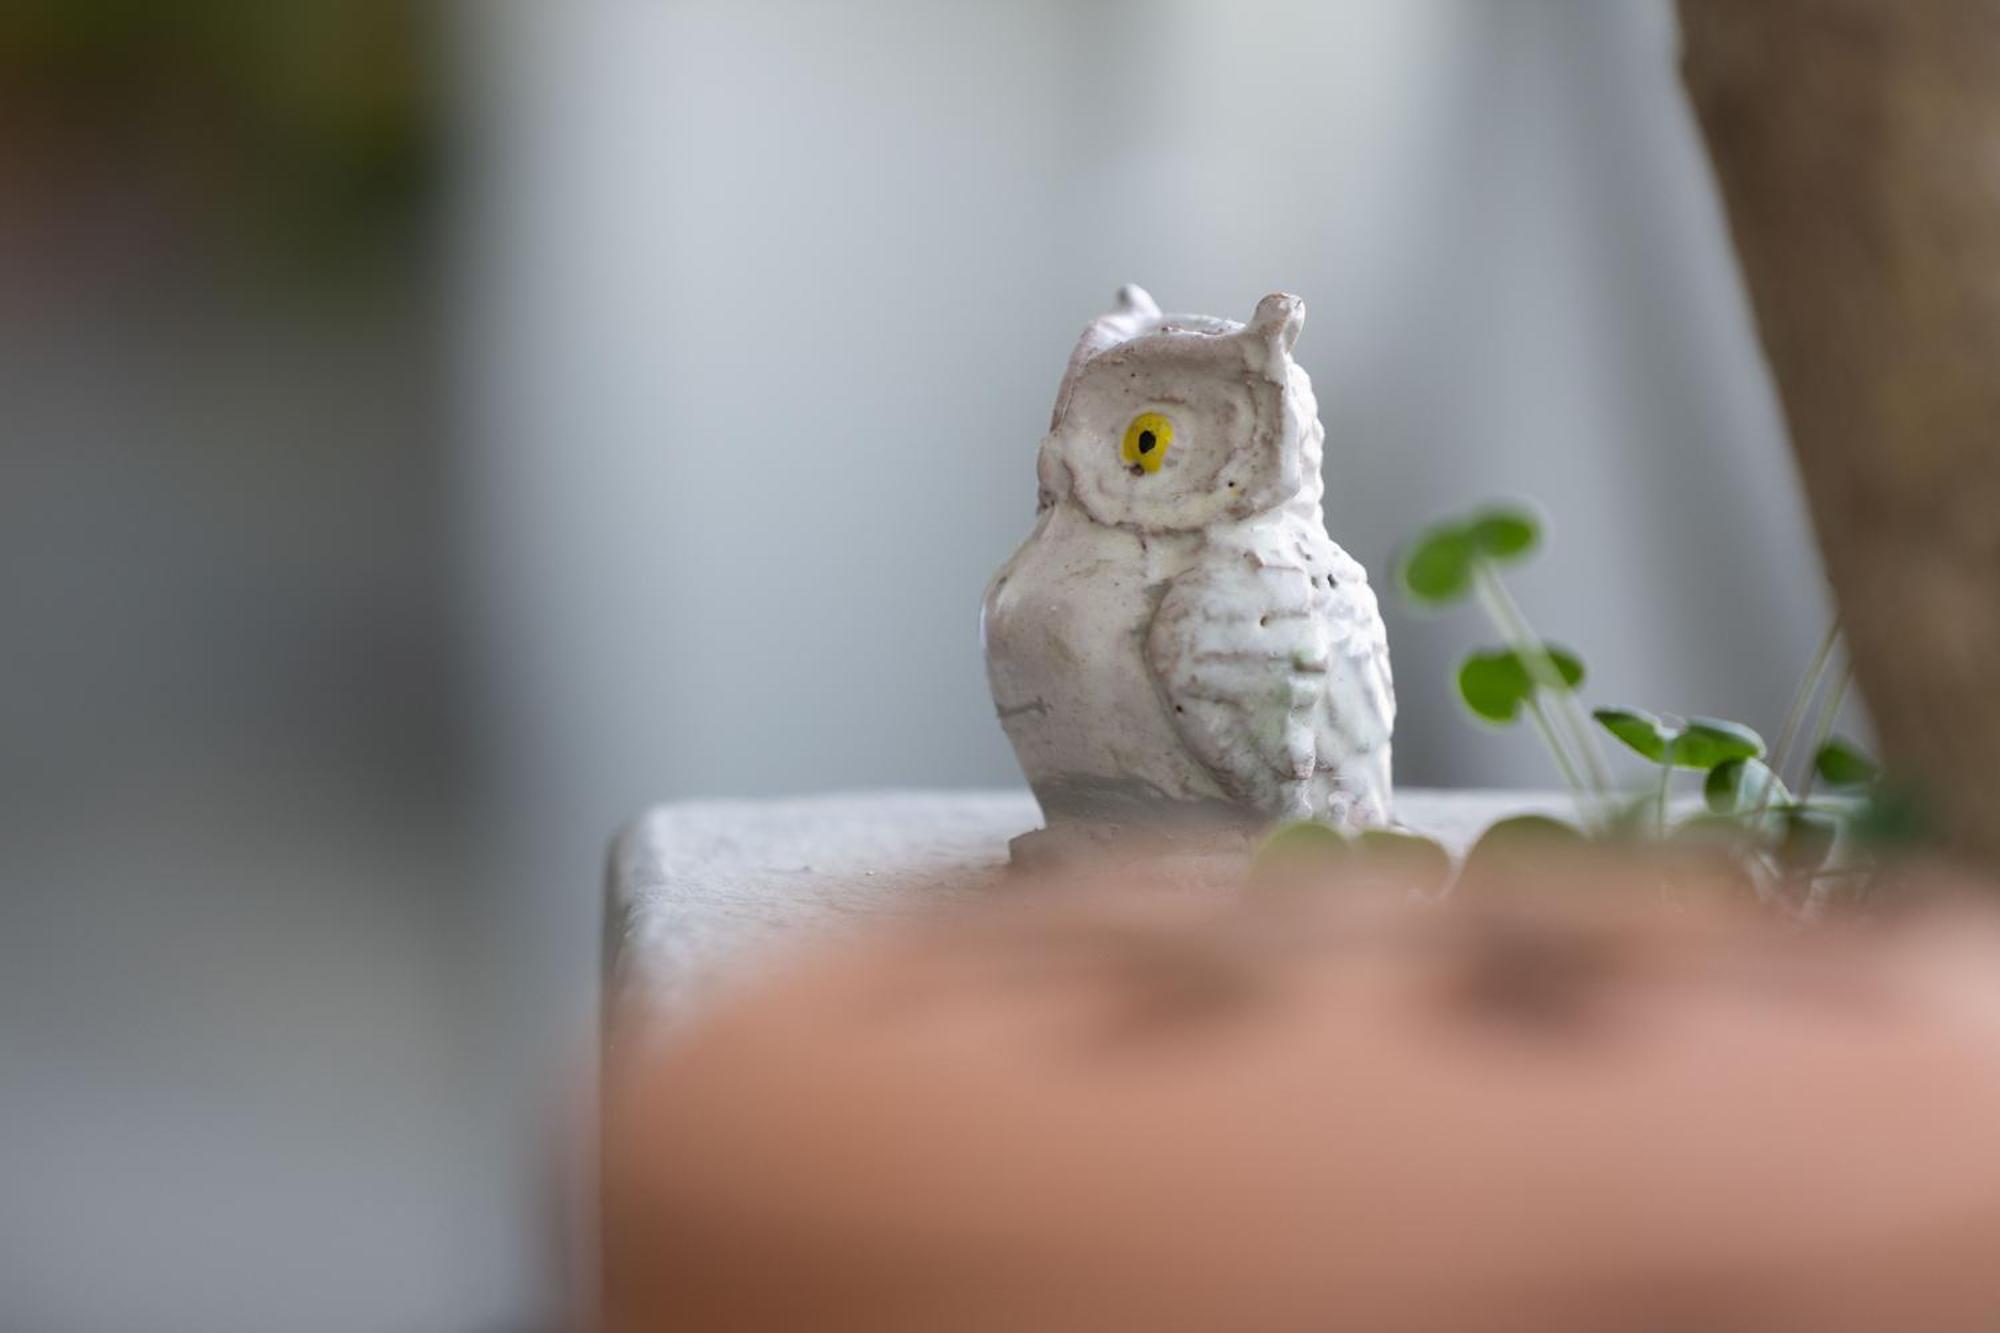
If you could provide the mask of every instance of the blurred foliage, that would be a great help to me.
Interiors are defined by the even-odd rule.
[[[18,0],[0,8],[0,189],[57,197],[77,179],[115,179],[171,225],[232,253],[243,244],[293,261],[333,262],[407,231],[431,194],[438,168],[437,8],[406,0]]]
[[[1475,716],[1498,725],[1510,724],[1518,718],[1523,707],[1532,705],[1539,687],[1529,662],[1514,649],[1496,649],[1470,654],[1461,665],[1458,680],[1460,698]],[[1542,652],[1553,669],[1556,688],[1565,693],[1581,685],[1587,670],[1574,652],[1555,644],[1542,644]]]
[[[1410,603],[1429,610],[1475,601],[1507,646],[1468,654],[1457,677],[1458,697],[1473,716],[1502,727],[1530,717],[1577,801],[1578,826],[1533,816],[1502,822],[1487,832],[1459,872],[1461,887],[1487,863],[1513,863],[1579,842],[1669,841],[1719,850],[1734,860],[1744,883],[1764,901],[1809,917],[1835,898],[1863,899],[1884,855],[1906,855],[1923,844],[1923,804],[1907,789],[1884,781],[1876,762],[1853,742],[1829,734],[1847,688],[1847,672],[1825,685],[1840,639],[1834,624],[1801,679],[1775,748],[1742,722],[1713,717],[1668,717],[1634,706],[1597,707],[1590,715],[1599,728],[1654,768],[1648,792],[1617,791],[1575,696],[1587,673],[1581,658],[1536,633],[1508,590],[1502,571],[1542,549],[1544,525],[1532,507],[1512,501],[1429,526],[1399,555],[1397,580]],[[1703,809],[1685,816],[1671,799],[1677,770],[1701,775]],[[1324,852],[1324,844],[1291,834],[1271,846]],[[1813,798],[1815,781],[1837,790],[1838,796]]]

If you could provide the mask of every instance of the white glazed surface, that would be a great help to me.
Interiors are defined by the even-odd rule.
[[[1393,697],[1384,627],[1363,569],[1327,536],[1321,505],[1321,428],[1309,380],[1290,355],[1304,320],[1303,301],[1280,293],[1264,298],[1248,325],[1206,316],[1164,316],[1141,289],[1126,287],[1115,310],[1090,325],[1073,354],[1038,461],[1039,517],[1034,531],[988,586],[981,622],[995,707],[1050,824],[1201,818],[1239,824],[1308,816],[1355,827],[1389,820]],[[1120,452],[1127,425],[1145,411],[1169,417],[1175,432],[1155,472],[1130,465]]]

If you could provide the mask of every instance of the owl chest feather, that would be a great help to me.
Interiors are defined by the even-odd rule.
[[[1200,560],[1171,586],[1148,633],[1148,657],[1184,744],[1235,800],[1270,817],[1320,818],[1339,823],[1375,823],[1388,816],[1388,740],[1394,709],[1384,633],[1374,597],[1359,566],[1325,535],[1316,515],[1281,512],[1264,520],[1212,532]]]
[[[1197,804],[1273,813],[1297,795],[1271,794],[1288,783],[1312,785],[1326,748],[1314,730],[1325,691],[1352,692],[1345,660],[1366,652],[1380,630],[1363,576],[1317,526],[1282,511],[1204,531],[1151,535],[1100,525],[1058,506],[989,588],[984,623],[993,688],[1000,717],[1050,815],[1102,816],[1108,806]],[[1225,700],[1230,711],[1224,733],[1243,742],[1220,748],[1201,744],[1215,699]],[[1366,750],[1372,739],[1357,733],[1348,749]],[[1338,709],[1366,721],[1370,709],[1350,706]]]

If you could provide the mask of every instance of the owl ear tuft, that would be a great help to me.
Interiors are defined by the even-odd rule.
[[[1290,356],[1304,324],[1305,306],[1303,299],[1295,295],[1279,292],[1265,296],[1258,304],[1246,330]]]
[[[1128,284],[1119,288],[1115,297],[1118,314],[1148,318],[1155,318],[1161,314],[1160,308],[1148,292],[1143,288],[1134,284]]]

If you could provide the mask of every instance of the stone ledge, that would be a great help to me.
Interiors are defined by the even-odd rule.
[[[924,906],[974,898],[993,889],[1009,870],[1008,839],[1040,826],[1040,811],[1026,790],[956,792],[885,792],[758,800],[694,801],[657,805],[631,822],[613,843],[607,886],[604,974],[606,999],[670,1011],[682,1007],[704,987],[771,946],[874,919],[908,914]],[[1399,822],[1461,852],[1495,819],[1522,811],[1564,812],[1567,798],[1548,792],[1408,789],[1396,795]]]

